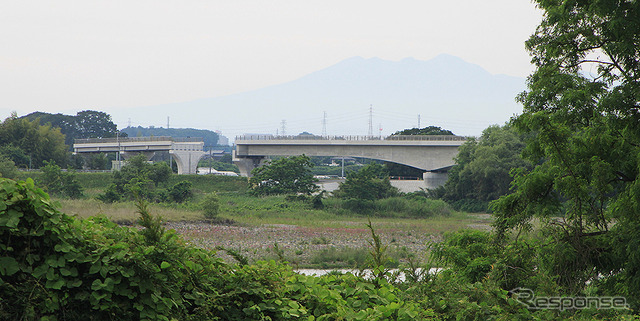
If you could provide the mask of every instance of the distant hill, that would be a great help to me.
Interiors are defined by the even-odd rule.
[[[284,126],[286,134],[296,134],[305,131],[315,134],[322,134],[324,115],[326,111],[326,127],[328,135],[367,135],[369,128],[369,106],[373,109],[372,126],[375,134],[379,134],[379,124],[383,127],[382,135],[388,135],[397,131],[417,126],[419,113],[421,121],[420,127],[435,126],[450,129],[455,135],[479,135],[483,129],[493,124],[502,124],[515,114],[521,113],[521,107],[515,101],[515,96],[525,89],[525,78],[491,74],[480,67],[448,54],[426,61],[407,58],[397,62],[373,58],[354,57],[287,83],[238,94],[163,105],[129,108],[121,118],[139,119],[161,124],[169,115],[173,123],[200,128],[219,129],[227,135],[236,135],[250,132],[259,133],[281,134]]]
[[[207,130],[188,128],[173,128],[151,127],[146,127],[148,128],[137,126],[139,127],[126,127],[121,131],[128,134],[129,137],[138,137],[159,136],[182,137],[202,137],[206,146],[217,146],[220,140],[220,136],[215,132]]]

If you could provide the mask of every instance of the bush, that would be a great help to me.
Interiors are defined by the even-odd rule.
[[[2,155],[0,155],[0,177],[9,178],[14,178],[16,177],[18,172],[17,168],[12,160]]]
[[[371,201],[398,195],[398,190],[390,184],[388,176],[383,166],[375,163],[371,163],[357,172],[349,173],[346,179],[333,194],[337,197],[347,199],[371,200]]]
[[[61,168],[52,161],[51,163],[44,161],[46,165],[41,169],[43,173],[41,180],[41,184],[46,187],[49,192],[53,194],[63,195],[72,198],[77,198],[82,196],[82,188],[76,179],[73,173],[62,172]]]
[[[180,182],[169,188],[168,192],[170,199],[178,203],[182,203],[189,199],[194,195],[191,189],[192,185],[191,182],[185,180]]]
[[[218,197],[216,193],[210,193],[206,194],[204,198],[200,204],[201,209],[203,210],[203,214],[206,218],[211,219],[216,218],[219,213],[220,206],[220,202]]]

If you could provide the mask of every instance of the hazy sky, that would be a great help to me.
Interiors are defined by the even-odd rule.
[[[399,60],[406,57],[428,60],[442,53],[454,55],[481,66],[492,73],[526,77],[532,70],[523,44],[541,19],[541,13],[528,0],[459,0],[453,1],[409,0],[387,1],[342,0],[304,1],[236,0],[232,1],[204,0],[143,0],[75,1],[60,0],[56,1],[1,1],[0,6],[0,117],[4,120],[14,109],[20,116],[35,111],[73,113],[86,109],[123,112],[122,108],[186,101],[247,91],[292,80],[354,56]],[[147,124],[142,120],[132,120],[134,124],[162,126],[162,124]],[[114,118],[122,127],[124,120]]]

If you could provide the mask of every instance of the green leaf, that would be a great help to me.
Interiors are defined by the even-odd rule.
[[[9,276],[15,274],[19,269],[19,265],[17,261],[13,258],[11,257],[0,257],[0,275],[4,275]]]
[[[161,264],[161,269],[165,269],[171,267],[171,264],[165,261],[164,260]]]

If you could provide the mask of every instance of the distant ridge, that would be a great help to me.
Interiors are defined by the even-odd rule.
[[[353,57],[289,82],[243,93],[171,104],[130,108],[123,117],[161,124],[168,115],[178,127],[185,127],[218,130],[232,139],[236,135],[250,132],[255,133],[285,134],[297,134],[303,131],[321,134],[324,111],[327,115],[326,127],[328,135],[366,135],[368,130],[369,106],[373,106],[373,123],[377,135],[381,124],[383,136],[407,128],[416,127],[420,115],[421,128],[432,125],[453,131],[456,135],[479,135],[483,129],[492,124],[503,124],[513,115],[521,112],[521,108],[515,101],[515,96],[525,89],[525,78],[491,74],[479,66],[450,55],[443,54],[426,61],[410,58],[394,61],[372,58]]]

